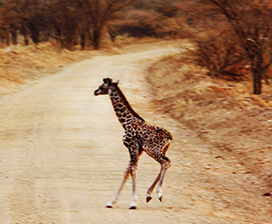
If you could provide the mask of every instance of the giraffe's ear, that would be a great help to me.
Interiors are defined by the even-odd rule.
[[[104,78],[103,81],[103,82],[108,84],[110,87],[112,84],[112,79],[108,78]]]
[[[118,85],[118,84],[120,80],[120,79],[116,81],[115,84]]]

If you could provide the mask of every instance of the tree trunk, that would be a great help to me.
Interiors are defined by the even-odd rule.
[[[12,44],[16,45],[18,41],[17,28],[14,24],[11,24],[10,27],[11,38]]]
[[[109,26],[108,29],[108,33],[110,36],[111,41],[114,43],[117,35],[116,29],[113,28]]]
[[[24,42],[26,46],[27,44],[28,46],[29,42],[27,34],[27,30],[24,23],[23,25],[22,23],[22,29],[21,30],[22,34],[24,37]]]
[[[60,41],[61,45],[63,45],[62,38],[61,39],[62,33],[62,31],[59,25],[60,24],[54,23],[55,34],[55,38],[59,43]]]
[[[38,44],[40,41],[40,33],[39,29],[34,23],[30,22],[28,22],[27,26],[30,32],[30,36],[32,40],[35,44]]]
[[[257,94],[258,95],[262,93],[262,70],[260,66],[261,65],[257,65],[260,63],[254,64],[256,63],[252,63],[252,68],[253,84],[253,94]]]
[[[9,33],[6,40],[6,44],[9,45],[10,45],[10,40]]]
[[[93,31],[92,40],[93,45],[95,50],[98,50],[100,48],[101,40],[101,31],[100,29],[96,29],[96,27]]]
[[[8,45],[10,45],[10,35],[8,29],[4,29],[5,34],[6,38],[5,38],[7,46]]]
[[[75,41],[76,37],[76,24],[75,22],[71,22],[67,25],[66,30],[64,43],[64,47],[71,51],[74,50]]]
[[[87,40],[86,36],[87,38],[86,32],[85,34],[84,32],[80,34],[80,41],[81,49],[83,50],[85,48],[86,44],[86,38]]]

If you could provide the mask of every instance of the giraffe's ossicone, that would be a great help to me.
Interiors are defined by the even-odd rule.
[[[103,83],[94,93],[95,96],[108,94],[111,100],[116,115],[124,129],[123,143],[127,147],[130,154],[130,161],[125,172],[124,178],[117,192],[110,202],[105,206],[111,208],[116,201],[130,173],[132,179],[133,195],[132,202],[129,209],[136,209],[136,174],[139,157],[143,151],[151,157],[161,164],[161,169],[157,177],[151,186],[148,188],[146,200],[148,202],[152,199],[151,194],[158,182],[157,191],[159,200],[162,201],[162,187],[163,181],[166,171],[170,166],[171,162],[169,158],[165,155],[172,139],[172,135],[168,131],[161,127],[159,127],[149,124],[132,109],[126,98],[118,86],[118,82],[114,82],[109,78],[104,78]]]

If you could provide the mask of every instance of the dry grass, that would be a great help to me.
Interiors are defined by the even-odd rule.
[[[212,153],[217,154],[224,158],[224,156],[232,156],[250,172],[260,178],[263,182],[263,191],[268,187],[272,187],[271,175],[272,159],[272,141],[271,137],[272,125],[272,86],[264,86],[263,90],[264,94],[257,96],[250,94],[252,91],[251,82],[232,82],[214,79],[205,75],[206,71],[196,66],[191,57],[186,57],[183,55],[168,57],[152,65],[148,72],[147,80],[151,85],[154,96],[154,102],[161,111],[169,114],[179,122],[184,123],[198,135],[210,148]],[[165,41],[157,42],[149,38],[140,40],[123,38],[118,40],[115,44],[106,43],[101,51],[83,51],[77,50],[72,52],[60,49],[49,43],[43,43],[37,46],[11,46],[0,50],[0,94],[8,93],[18,90],[23,84],[30,83],[48,74],[59,71],[64,65],[90,58],[97,55],[113,54],[142,49],[156,47],[162,44],[166,46],[173,46],[173,41]],[[191,47],[187,42],[178,42],[186,44],[185,48]]]
[[[210,152],[223,158],[234,157],[246,170],[260,179],[263,184],[260,190],[263,194],[267,191],[271,191],[272,183],[272,173],[271,169],[272,165],[272,140],[271,136],[272,128],[272,86],[263,86],[264,93],[259,96],[252,95],[251,82],[247,81],[241,82],[235,82],[213,79],[205,75],[206,71],[198,67],[192,62],[191,58],[183,55],[168,57],[152,65],[148,72],[147,80],[151,85],[151,90],[154,95],[153,101],[162,113],[168,113],[179,122],[184,124],[195,132],[199,137],[210,148]]]
[[[98,51],[96,51],[91,48],[87,48],[86,50],[79,50],[79,45],[75,51],[71,51],[64,49],[62,49],[57,45],[48,42],[35,45],[23,46],[25,45],[12,45],[5,48],[0,48],[0,94],[7,94],[11,92],[16,91],[24,84],[28,84],[34,82],[42,77],[59,71],[66,65],[87,59],[90,59],[95,56],[102,55],[107,55],[123,53],[129,51],[138,51],[142,49],[159,46],[161,44],[165,45],[165,43],[170,41],[159,41],[153,38],[143,38],[139,39],[137,38],[119,37],[114,44],[109,39],[105,38],[102,43],[102,48]]]
[[[78,49],[74,51],[69,51],[65,49],[62,49],[55,45],[51,43],[47,42],[48,43],[42,43],[38,45],[28,45],[30,46],[16,45],[17,46],[12,45],[5,48],[0,48],[0,94],[4,94],[9,93],[13,91],[17,91],[23,84],[30,83],[46,75],[57,72],[65,66],[65,65],[91,58],[94,56],[101,54],[109,54],[116,53],[116,50],[106,47],[102,47],[101,51],[85,50],[83,51]]]

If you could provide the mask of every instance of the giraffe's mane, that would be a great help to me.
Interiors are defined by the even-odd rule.
[[[131,113],[137,118],[145,122],[145,120],[134,111],[127,100],[125,96],[121,90],[118,86],[117,83],[114,83],[112,84],[118,93],[118,95],[122,98],[123,102]]]

